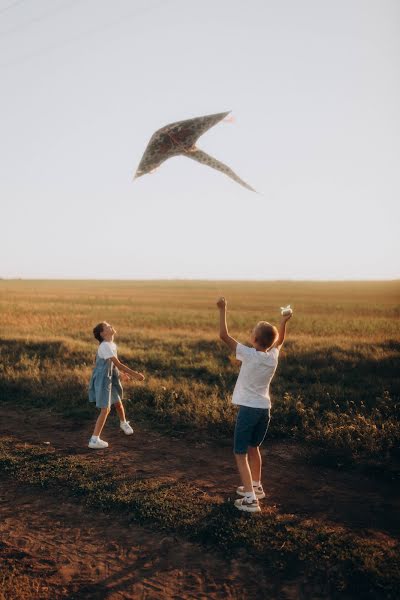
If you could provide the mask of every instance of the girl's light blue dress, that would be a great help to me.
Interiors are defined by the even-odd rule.
[[[118,369],[110,359],[104,359],[96,355],[96,363],[91,378],[89,386],[89,402],[95,402],[97,408],[106,408],[121,401],[123,392]]]

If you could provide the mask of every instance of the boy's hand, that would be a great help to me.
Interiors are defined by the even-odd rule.
[[[135,380],[139,381],[143,381],[145,380],[145,376],[142,373],[136,372],[134,378]]]
[[[284,323],[288,321],[288,320],[292,318],[293,314],[294,313],[290,313],[290,314],[282,316],[281,318],[281,322]]]
[[[217,302],[217,306],[220,310],[225,309],[226,309],[227,305],[227,301],[226,301],[225,297],[220,297],[218,301]]]

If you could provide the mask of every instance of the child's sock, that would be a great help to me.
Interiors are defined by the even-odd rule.
[[[126,423],[126,418],[125,420],[121,420],[120,418],[120,424]]]
[[[261,487],[261,481],[254,481],[253,479],[252,483],[253,487]]]
[[[99,438],[99,436],[96,436],[92,435],[91,437],[91,441],[96,442]]]
[[[250,492],[245,492],[245,496],[244,497],[245,501],[250,503],[251,501],[256,500],[256,497],[254,491]]]

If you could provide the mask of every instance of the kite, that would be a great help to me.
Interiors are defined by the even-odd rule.
[[[227,116],[230,111],[226,112],[214,114],[181,121],[169,124],[156,131],[151,138],[141,160],[135,175],[135,179],[153,171],[169,158],[180,155],[186,156],[208,166],[224,173],[238,183],[251,191],[255,191],[252,187],[245,182],[229,167],[198,148],[195,145],[199,137]]]

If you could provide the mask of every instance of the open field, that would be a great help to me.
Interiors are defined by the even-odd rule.
[[[265,598],[289,600],[300,598],[397,598],[400,579],[398,558],[399,512],[400,282],[317,283],[300,282],[57,282],[0,280],[0,483],[5,490],[0,501],[0,551],[5,567],[0,583],[0,598],[110,598]],[[228,299],[228,322],[231,334],[244,343],[257,319],[278,322],[279,306],[291,303],[295,311],[272,387],[273,411],[270,432],[264,448],[266,497],[262,517],[248,518],[233,511],[230,505],[237,480],[229,446],[235,415],[229,402],[239,365],[218,340],[216,298],[223,293]],[[128,418],[137,422],[134,438],[116,437],[114,416],[105,427],[111,449],[95,454],[85,447],[96,413],[87,401],[87,386],[97,346],[90,329],[103,319],[116,326],[120,359],[147,375],[144,384],[125,384]],[[100,543],[107,513],[114,521],[96,566],[90,544]],[[130,536],[135,537],[137,550],[130,551]],[[52,560],[47,559],[55,543],[58,549]],[[14,505],[20,506],[20,518],[13,513]],[[131,567],[125,572],[120,557]],[[24,504],[18,490],[23,489]]]
[[[364,457],[390,461],[399,445],[399,425],[398,420],[400,371],[399,367],[400,331],[400,282],[363,283],[309,283],[273,282],[269,283],[161,282],[44,282],[0,281],[0,390],[5,400],[48,408],[81,418],[94,414],[86,401],[88,381],[96,349],[90,330],[98,321],[107,320],[117,327],[120,358],[147,374],[144,385],[126,386],[126,397],[130,398],[133,413],[175,427],[208,431],[211,436],[230,435],[235,414],[229,402],[239,365],[218,340],[215,300],[222,292],[229,300],[229,324],[232,335],[245,343],[253,325],[261,318],[275,323],[279,317],[279,306],[290,302],[296,310],[273,385],[273,419],[270,435],[276,437],[295,437],[315,445],[325,460],[345,464]]]

